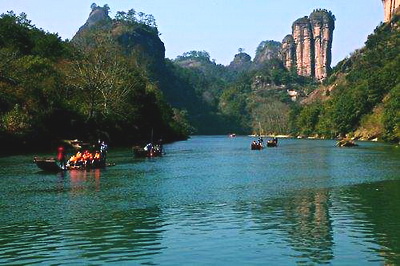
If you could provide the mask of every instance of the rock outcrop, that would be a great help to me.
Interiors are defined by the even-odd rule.
[[[237,54],[236,54],[233,61],[230,63],[229,68],[240,72],[246,70],[250,68],[252,63],[251,58],[251,56],[246,53],[242,52],[241,52]]]
[[[335,26],[334,22],[335,18],[332,13],[325,10],[316,10],[308,17],[304,17],[297,20],[293,23],[292,30],[292,35],[288,35],[283,39],[281,53],[281,58],[286,68],[290,69],[295,66],[299,75],[308,77],[312,77],[320,81],[325,80],[330,70],[333,33]]]
[[[260,43],[256,51],[256,56],[255,54],[254,62],[256,66],[261,66],[265,64],[267,62],[274,59],[279,59],[279,56],[281,48],[281,43],[276,41],[270,40],[266,41],[264,41]]]
[[[396,11],[400,10],[400,0],[382,0],[382,2],[384,6],[384,21],[385,23],[390,22],[394,14],[396,14]]]
[[[117,42],[124,53],[128,55],[135,54],[136,59],[154,69],[164,64],[165,56],[165,48],[164,44],[160,39],[156,28],[153,28],[143,22],[137,20],[127,21],[120,21],[113,19],[109,16],[109,8],[107,4],[102,7],[92,4],[91,11],[85,24],[81,27],[71,41],[81,47],[95,47],[97,38],[93,36],[111,37],[111,39]]]
[[[88,31],[95,27],[99,28],[101,27],[104,29],[111,29],[112,23],[112,19],[108,16],[109,10],[107,6],[102,7],[94,5],[85,24],[79,28],[78,32],[76,34],[73,39],[73,41],[78,39]]]

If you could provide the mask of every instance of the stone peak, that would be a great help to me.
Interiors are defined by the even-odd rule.
[[[98,23],[104,21],[108,21],[112,19],[109,16],[109,11],[110,9],[107,4],[102,7],[98,6],[94,3],[91,6],[91,11],[89,15],[89,17],[86,23],[86,27],[90,27]]]
[[[325,9],[316,9],[310,14],[309,18],[311,22],[311,23],[315,24],[316,23],[320,23],[326,25],[330,28],[333,28],[335,23],[336,18],[335,17],[332,13],[332,12]]]

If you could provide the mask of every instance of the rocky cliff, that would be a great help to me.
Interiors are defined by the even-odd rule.
[[[108,14],[109,8],[108,10],[107,6],[103,7],[97,6],[92,6],[92,9],[86,22],[83,26],[81,26],[76,34],[73,38],[73,42],[77,40],[87,32],[95,27],[99,28],[100,27],[104,29],[111,29],[112,24],[112,20],[109,16]]]
[[[384,6],[384,21],[385,23],[391,21],[392,18],[395,13],[400,10],[400,0],[382,0],[382,2]]]
[[[302,76],[311,77],[321,81],[325,79],[330,71],[332,43],[335,17],[331,13],[326,10],[316,10],[311,13],[310,17],[306,16],[295,21],[292,27],[292,35],[288,35],[282,40],[281,58],[287,68],[296,67],[298,74]]]
[[[86,22],[78,31],[71,41],[78,46],[85,47],[93,47],[96,39],[100,36],[107,36],[116,41],[120,46],[125,54],[130,55],[134,55],[137,60],[151,68],[155,69],[159,66],[164,64],[165,54],[165,48],[164,44],[159,38],[157,28],[135,18],[113,19],[109,17],[109,7],[106,5],[102,7],[93,4],[92,9]]]

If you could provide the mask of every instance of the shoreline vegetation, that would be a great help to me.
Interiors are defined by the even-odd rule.
[[[6,146],[0,151],[0,155],[55,149],[62,139],[79,139],[94,143],[99,139],[107,141],[112,147],[143,145],[153,139],[163,139],[164,143],[187,139],[191,135],[225,135],[229,132],[245,135],[251,132],[276,132],[276,135],[266,135],[280,138],[339,139],[343,138],[400,143],[400,78],[397,70],[400,66],[400,16],[395,14],[391,22],[379,25],[369,37],[364,47],[338,63],[323,82],[297,75],[296,69],[288,70],[279,56],[280,41],[261,41],[254,60],[241,49],[229,66],[217,65],[206,51],[190,51],[172,60],[165,58],[165,47],[160,37],[154,17],[132,9],[126,12],[120,10],[114,18],[110,18],[108,4],[101,7],[93,4],[87,21],[72,40],[63,41],[58,35],[37,28],[24,13],[17,15],[11,11],[0,15],[0,54],[2,58],[0,65],[0,142]],[[267,54],[274,55],[268,59]]]

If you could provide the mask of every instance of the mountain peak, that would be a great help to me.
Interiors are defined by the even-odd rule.
[[[98,6],[94,3],[91,6],[91,11],[87,20],[85,24],[82,26],[80,28],[76,34],[74,38],[75,39],[80,36],[86,31],[98,26],[103,26],[111,24],[112,20],[109,16],[109,12],[110,8],[107,4],[102,7]]]
[[[108,14],[109,13],[109,9],[108,5],[104,5],[103,7],[97,6],[96,4],[92,4],[91,9],[92,7],[92,10],[89,15],[89,17],[85,25],[90,28],[91,27],[102,21],[106,21],[111,19],[110,18]]]

